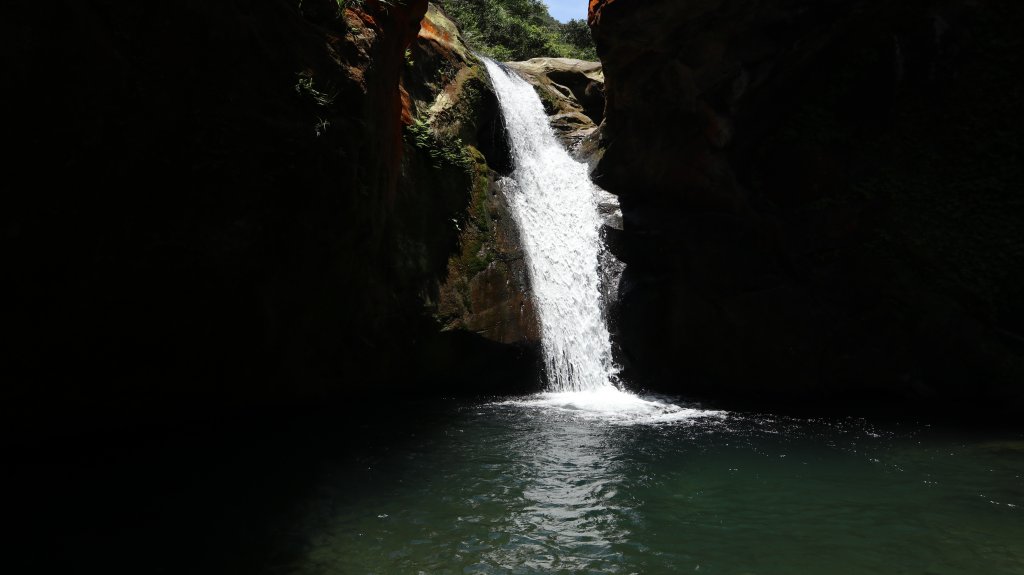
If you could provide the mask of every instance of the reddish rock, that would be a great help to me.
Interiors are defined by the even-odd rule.
[[[411,64],[407,67],[405,85],[412,87],[411,97],[415,115],[441,142],[461,142],[471,162],[468,181],[458,191],[463,193],[460,216],[449,219],[457,233],[455,254],[448,259],[447,272],[432,295],[432,309],[447,332],[467,332],[494,345],[511,344],[535,348],[539,343],[538,319],[532,305],[528,279],[518,233],[504,194],[498,187],[501,172],[507,170],[510,159],[497,101],[483,66],[469,50],[455,25],[438,7],[431,4],[410,55]],[[444,175],[444,184],[419,181],[415,185],[432,186],[430,193],[437,194],[437,187],[448,188],[451,181],[466,175],[453,173]]]

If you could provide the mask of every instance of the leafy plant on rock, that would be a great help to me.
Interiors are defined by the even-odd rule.
[[[587,24],[582,20],[573,20],[567,23],[560,23],[549,14],[547,7],[541,0],[444,0],[439,2],[446,14],[458,23],[468,42],[478,51],[499,60],[524,60],[536,57],[565,57],[596,61],[596,51]]]
[[[447,165],[462,168],[468,170],[472,163],[472,158],[466,153],[464,143],[458,138],[444,140],[436,135],[428,123],[416,118],[411,125],[406,126],[406,134],[411,144],[428,155],[432,159],[432,163],[435,169],[440,169]]]

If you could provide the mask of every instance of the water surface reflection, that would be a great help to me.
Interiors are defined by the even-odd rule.
[[[621,493],[621,482],[627,475],[622,468],[624,456],[623,441],[629,439],[620,428],[596,424],[582,425],[571,416],[534,413],[524,430],[509,439],[508,447],[512,458],[521,462],[518,479],[522,487],[522,497],[498,527],[509,535],[506,544],[484,552],[480,565],[503,571],[538,572],[560,570],[618,573],[622,563],[620,553],[615,550],[614,543],[630,539],[628,519],[633,512],[633,502]]]
[[[593,413],[546,396],[511,402],[457,408],[439,427],[373,448],[364,458],[345,463],[323,479],[322,493],[310,499],[291,528],[300,550],[270,572],[304,574],[389,573],[636,573],[653,574],[686,572],[784,574],[801,572],[854,573],[1024,573],[1024,458],[1024,439],[1019,434],[976,438],[962,434],[946,435],[917,427],[882,429],[862,420],[797,420],[781,417],[695,413],[658,424],[665,411],[646,407],[627,417],[592,417]]]

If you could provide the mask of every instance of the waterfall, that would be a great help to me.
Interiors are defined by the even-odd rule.
[[[586,391],[612,388],[616,370],[612,357],[609,333],[602,312],[598,260],[602,249],[597,190],[590,181],[586,166],[572,159],[556,138],[537,94],[532,86],[516,74],[485,58],[485,62],[502,110],[514,160],[513,185],[508,186],[509,201],[521,235],[540,324],[549,391],[556,392]]]

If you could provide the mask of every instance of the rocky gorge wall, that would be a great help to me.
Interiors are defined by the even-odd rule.
[[[1021,257],[1024,253],[1020,148],[1019,65],[1021,9],[1006,3],[975,1],[678,2],[669,0],[591,0],[589,21],[605,71],[607,105],[592,166],[594,181],[620,198],[625,231],[614,238],[615,250],[627,264],[618,314],[624,357],[635,380],[660,390],[734,399],[839,402],[847,398],[956,406],[973,402],[1019,411],[1024,377]]]
[[[411,179],[413,188],[421,188],[413,194],[426,198],[453,183],[452,195],[467,187],[462,180],[468,173],[470,194],[465,212],[451,222],[458,235],[457,250],[448,260],[446,277],[424,299],[444,333],[420,352],[427,355],[455,356],[435,369],[429,358],[419,364],[438,379],[466,379],[479,385],[480,379],[501,378],[503,372],[517,373],[517,378],[534,382],[534,388],[514,386],[517,391],[535,390],[542,380],[538,359],[540,331],[519,233],[507,200],[504,179],[512,173],[513,163],[496,96],[481,60],[467,47],[456,25],[435,5],[429,6],[418,37],[411,49],[403,83],[408,90],[407,109],[413,144],[409,158],[415,158],[417,150],[432,157],[432,172],[441,164],[455,176],[440,180],[416,176]],[[536,58],[528,61],[507,63],[537,88],[556,132],[570,149],[579,148],[583,139],[594,132],[604,106],[600,63],[563,58]],[[451,350],[445,343],[454,339],[464,345],[472,333],[472,346],[505,347],[506,367],[494,364],[495,354]],[[608,212],[615,212],[614,198],[609,198]],[[506,384],[491,388],[509,390]]]
[[[494,99],[469,54],[451,47],[462,41],[430,24],[449,25],[426,1],[338,3],[334,0],[179,2],[171,6],[104,0],[89,3],[16,1],[3,9],[4,70],[21,87],[6,94],[15,113],[8,128],[8,187],[2,212],[11,296],[5,303],[4,408],[8,423],[71,418],[97,422],[172,417],[217,405],[276,404],[343,395],[486,393],[536,384],[536,364],[529,359],[530,315],[521,311],[524,291],[502,287],[517,276],[514,244],[488,223],[503,216],[492,187],[500,155]],[[452,121],[429,126],[434,99],[462,91],[475,94],[461,107],[436,107]],[[439,336],[438,316],[455,328]],[[460,135],[467,145],[446,143],[448,135]],[[505,310],[488,301],[515,301]],[[480,237],[466,237],[466,229],[480,229]]]
[[[431,280],[420,301],[440,335],[425,338],[416,349],[416,378],[428,383],[423,393],[436,393],[436,380],[474,395],[534,391],[540,386],[539,331],[530,296],[529,281],[516,227],[503,193],[501,179],[510,172],[512,162],[497,100],[482,63],[466,44],[457,27],[437,6],[430,4],[418,34],[408,53],[403,82],[408,150],[406,170],[409,174],[406,192],[429,202],[443,189],[446,196],[457,198],[458,211],[447,216],[439,213],[419,221],[444,226],[455,239],[436,268],[442,272]],[[417,245],[415,225],[400,233],[412,234],[407,245]]]
[[[512,167],[495,97],[481,65],[445,14],[424,2],[304,0],[181,2],[169,7],[111,0],[39,3],[19,0],[4,7],[0,38],[8,78],[8,184],[0,214],[11,296],[4,303],[3,407],[7,422],[149,419],[224,405],[275,404],[352,396],[522,393],[538,386],[537,322],[517,233],[500,182]],[[603,204],[611,247],[628,265],[613,323],[632,382],[666,391],[722,397],[833,399],[854,396],[1019,402],[1022,348],[1020,123],[1013,66],[1020,10],[987,2],[913,2],[896,7],[868,1],[695,3],[608,0],[591,2],[591,24],[604,65],[550,57],[509,64],[536,86],[558,134],[593,167],[594,181],[620,198]]]

